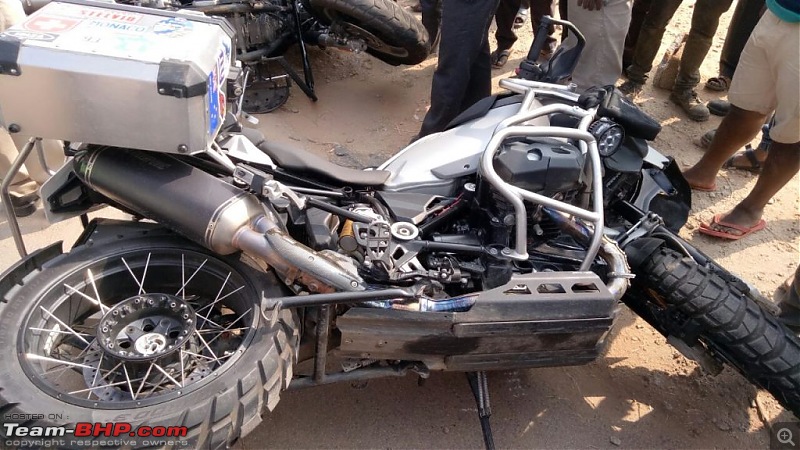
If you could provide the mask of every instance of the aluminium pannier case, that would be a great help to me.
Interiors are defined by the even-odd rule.
[[[195,13],[167,11],[92,1],[62,0],[48,4],[21,23],[0,34],[0,124],[23,135],[87,143],[174,153],[192,153],[204,151],[213,141],[225,118],[225,87],[232,60],[231,51],[234,32],[226,20]]]

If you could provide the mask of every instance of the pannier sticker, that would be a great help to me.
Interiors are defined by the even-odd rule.
[[[186,35],[193,31],[193,24],[187,20],[182,18],[169,18],[157,22],[153,27],[153,34],[175,38],[176,37],[181,37]]]
[[[226,111],[226,105],[225,86],[228,67],[226,63],[226,58],[229,53],[228,47],[224,46],[218,55],[215,66],[208,78],[208,92],[209,136],[214,137],[221,127]]]
[[[46,33],[42,33],[23,30],[18,30],[12,29],[4,32],[3,34],[9,35],[17,38],[21,40],[31,40],[47,42],[51,42],[55,40],[58,36],[58,35]]]
[[[148,32],[149,28],[146,26],[102,20],[91,20],[86,23],[86,27],[107,29],[125,33],[138,34],[142,34]]]
[[[81,21],[56,16],[46,15],[39,15],[27,20],[23,23],[23,28],[29,31],[52,34],[60,34],[71,30],[77,26]]]
[[[134,24],[139,22],[143,18],[142,14],[120,11],[112,11],[97,9],[82,8],[78,11],[79,17],[86,18],[98,19],[129,24]]]

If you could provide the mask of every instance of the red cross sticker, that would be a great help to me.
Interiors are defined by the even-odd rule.
[[[29,20],[24,23],[24,28],[33,31],[51,33],[62,33],[70,30],[76,26],[81,21],[57,17],[47,16],[38,16]]]

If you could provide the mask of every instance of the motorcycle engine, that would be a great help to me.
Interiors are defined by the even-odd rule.
[[[237,31],[240,46],[243,51],[248,51],[263,47],[266,44],[274,42],[282,34],[285,24],[281,18],[271,13],[261,12],[254,12],[256,13],[236,14],[227,18],[234,26]]]
[[[557,139],[545,138],[519,138],[505,141],[494,159],[494,167],[499,176],[506,182],[519,188],[549,196],[574,190],[582,186],[585,157],[577,147]]]

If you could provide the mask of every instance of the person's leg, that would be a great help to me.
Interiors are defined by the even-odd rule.
[[[491,95],[491,85],[492,79],[488,35],[488,25],[484,35],[488,37],[484,41],[477,56],[470,69],[470,78],[459,112],[466,110],[476,102]]]
[[[641,84],[645,83],[659,49],[667,26],[683,0],[659,0],[653,2],[642,24],[633,56],[632,64],[625,70],[630,81]]]
[[[24,165],[14,178],[10,187],[10,192],[12,199],[12,205],[15,215],[19,217],[23,217],[31,214],[36,211],[35,203],[38,198],[38,184],[30,178]],[[19,154],[17,148],[8,132],[4,128],[0,128],[0,182],[5,178],[13,162]]]
[[[736,151],[752,141],[765,121],[766,114],[758,112],[744,110],[733,105],[729,114],[723,120],[716,132],[709,148],[697,164],[682,173],[691,186],[703,189],[713,189],[717,174],[724,164]]]
[[[482,70],[477,78],[486,86],[477,87],[477,82],[471,82],[473,66],[479,68],[488,66],[488,29],[497,7],[496,0],[444,0],[443,4],[441,30],[441,41],[438,64],[432,80],[431,106],[423,121],[418,137],[441,131],[460,113],[467,97],[467,90],[471,85],[475,92],[469,94],[473,97],[487,95],[491,90],[491,78],[486,76]]]
[[[535,36],[542,17],[546,15],[553,17],[555,17],[555,4],[553,0],[532,0],[530,5],[531,13],[531,22],[534,36]],[[555,27],[551,26],[548,30],[549,34],[544,48],[542,52],[552,54],[557,46],[557,42],[554,36],[555,34]]]
[[[41,164],[37,149],[35,149],[26,162],[24,167],[27,171],[30,178],[39,184],[42,184],[50,178],[50,174],[48,170],[55,170],[60,168],[64,163],[66,158],[64,152],[64,148],[63,141],[50,139],[43,139],[40,144],[45,161],[46,167]],[[11,137],[17,149],[22,149],[28,142],[31,137],[18,134],[13,134]]]
[[[609,0],[602,9],[590,11],[578,5],[578,0],[569,0],[569,8],[570,20],[584,35],[586,39],[586,45],[574,72],[572,82],[577,85],[579,90],[584,90],[593,86],[603,86],[615,84],[621,73],[621,59],[625,37],[630,22],[631,12],[631,0]],[[571,36],[565,46],[570,47],[576,44],[576,39]]]
[[[758,172],[763,165],[773,141],[770,136],[770,130],[774,123],[774,114],[770,121],[762,126],[761,130],[762,132],[761,139],[758,145],[755,149],[747,148],[735,154],[727,160],[723,167],[727,169],[734,169],[745,170],[753,172]]]
[[[494,17],[497,25],[495,36],[497,43],[497,52],[511,49],[518,38],[513,30],[514,20],[520,7],[520,0],[500,0]]]
[[[720,60],[719,75],[732,79],[742,51],[744,48],[750,35],[758,22],[761,10],[765,7],[765,0],[739,0],[732,16],[721,53]]]
[[[796,332],[800,332],[800,266],[798,266],[793,276],[782,285],[778,289],[774,295],[774,299],[780,309],[779,319],[786,325]]]
[[[441,0],[420,0],[421,11],[422,15],[422,23],[429,35],[429,43],[430,41],[433,54],[438,50],[434,48],[438,45],[440,34],[441,10]]]
[[[797,81],[800,77],[800,55],[795,44],[800,40],[800,23],[789,23],[783,21],[767,10],[753,32],[744,50],[731,87],[730,96],[732,104],[747,106],[756,111],[753,116],[770,107],[775,109],[774,124],[770,130],[771,145],[761,173],[753,189],[744,200],[722,217],[721,221],[739,227],[752,227],[760,221],[767,202],[800,171],[800,107],[797,100],[800,96],[800,86]],[[717,225],[717,231],[732,232],[723,225]],[[712,152],[717,140],[716,136],[712,145]],[[697,165],[692,170],[699,170]]]
[[[761,172],[752,191],[738,204],[731,210],[721,216],[721,223],[730,224],[740,228],[749,228],[755,226],[761,221],[765,207],[775,194],[787,184],[800,170],[800,142],[792,144],[786,144],[774,142],[768,154]],[[715,230],[728,233],[732,232],[736,233],[737,229],[721,224],[712,224],[711,228]]]
[[[695,6],[690,30],[681,59],[679,71],[673,90],[681,92],[693,90],[700,81],[700,74],[699,70],[709,50],[718,27],[720,16],[730,8],[732,0],[698,0]]]
[[[706,121],[710,116],[710,112],[704,101],[698,97],[695,88],[700,82],[700,67],[707,54],[718,26],[720,16],[729,9],[733,0],[697,0],[692,17],[692,24],[680,62],[679,69],[670,97],[671,101],[681,107],[691,120],[700,121]]]
[[[623,55],[623,68],[627,68],[632,62],[640,31],[645,18],[654,0],[634,0],[632,10],[632,14],[630,26],[625,41]]]
[[[26,16],[21,0],[0,0],[0,33],[11,27],[23,21]]]

